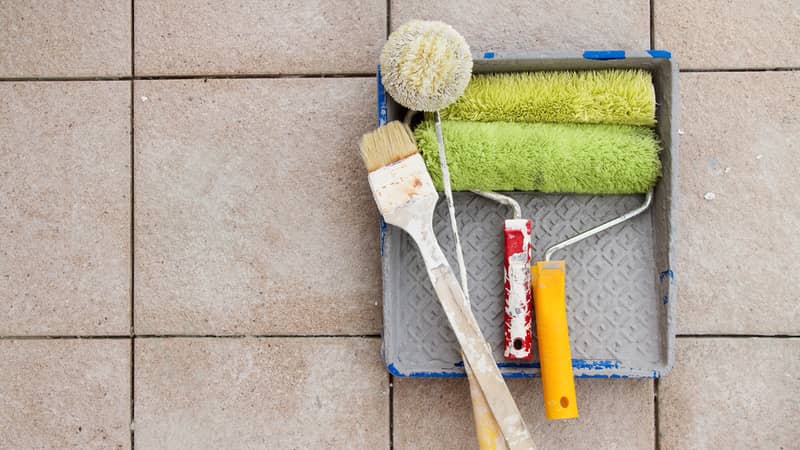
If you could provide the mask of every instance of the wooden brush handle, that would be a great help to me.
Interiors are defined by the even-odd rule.
[[[508,450],[502,433],[494,417],[483,393],[475,378],[471,368],[462,353],[462,358],[464,362],[465,370],[468,379],[473,410],[473,415],[475,423],[477,440],[479,446],[479,450]]]
[[[432,227],[428,226],[410,233],[420,248],[431,282],[468,363],[502,432],[510,450],[534,449],[533,441],[492,355],[491,350],[484,338],[460,287],[457,279],[436,240]]]

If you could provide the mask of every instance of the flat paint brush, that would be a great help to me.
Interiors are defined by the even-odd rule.
[[[360,144],[361,155],[369,172],[369,183],[379,210],[385,221],[406,231],[418,246],[434,289],[467,361],[493,415],[504,436],[509,449],[534,449],[532,439],[484,338],[455,275],[440,247],[433,229],[433,215],[439,196],[408,128],[400,122],[391,122],[385,126],[364,136]]]

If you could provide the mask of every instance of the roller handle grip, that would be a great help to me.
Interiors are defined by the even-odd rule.
[[[504,221],[504,246],[505,250],[504,267],[504,357],[512,360],[528,359],[532,357],[532,335],[531,278],[531,235],[532,221],[527,219],[509,219]]]
[[[565,261],[542,261],[535,264],[532,270],[535,318],[546,416],[549,420],[573,418],[578,417],[578,413],[571,356],[565,297]]]

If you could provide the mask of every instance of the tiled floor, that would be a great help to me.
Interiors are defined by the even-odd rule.
[[[233,2],[130,0],[0,1],[0,448],[472,448],[475,440],[465,381],[392,379],[380,362],[380,277],[375,210],[356,149],[357,137],[375,125],[374,68],[386,31],[413,17],[445,20],[463,32],[475,50],[622,48],[668,48],[681,64],[681,190],[677,364],[672,374],[661,380],[579,380],[581,419],[563,424],[543,421],[538,380],[513,380],[510,386],[541,448],[797,448],[800,437],[800,311],[796,275],[800,270],[800,143],[800,11],[797,2],[767,0],[720,2],[658,0],[426,2],[416,0],[300,2],[249,0]]]

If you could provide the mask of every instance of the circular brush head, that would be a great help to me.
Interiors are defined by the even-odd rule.
[[[382,81],[387,92],[398,102],[411,110],[431,112],[440,110],[455,102],[464,91],[470,80],[472,67],[472,59],[469,47],[464,38],[450,26],[442,22],[413,20],[402,25],[390,35],[382,51],[380,58]]]

